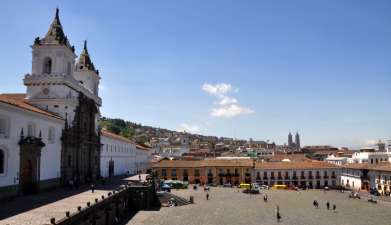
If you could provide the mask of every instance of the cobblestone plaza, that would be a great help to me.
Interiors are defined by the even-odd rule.
[[[375,225],[391,224],[391,203],[385,202],[380,202],[377,204],[369,203],[366,198],[359,199],[349,199],[347,193],[343,193],[332,191],[325,192],[317,190],[299,191],[282,191],[270,190],[266,192],[269,197],[268,203],[263,202],[263,195],[247,195],[240,192],[235,188],[212,188],[210,192],[210,200],[206,202],[205,193],[203,190],[194,191],[193,189],[183,190],[174,190],[173,193],[186,198],[193,195],[195,199],[195,204],[178,207],[162,208],[158,211],[142,211],[136,214],[127,224],[132,225],[235,225],[243,224],[250,225],[270,225],[274,224],[307,225],[315,224],[320,225],[366,225],[371,224]],[[278,223],[275,217],[275,206],[279,204],[282,220]],[[336,204],[336,211],[327,210],[326,205],[327,200],[331,205]],[[319,209],[315,209],[312,204],[314,200],[318,201],[320,205]]]

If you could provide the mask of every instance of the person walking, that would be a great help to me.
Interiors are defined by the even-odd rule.
[[[268,201],[268,196],[265,194],[263,199],[265,203],[266,202]]]
[[[91,192],[94,193],[95,188],[93,183],[91,183]]]
[[[330,208],[330,204],[327,200],[326,205],[328,211]]]
[[[276,216],[277,222],[280,222],[281,218],[280,209],[278,204],[276,207]]]
[[[209,193],[207,193],[206,196],[206,200],[209,200]]]
[[[336,206],[337,205],[333,204],[333,209],[334,213],[336,210]]]

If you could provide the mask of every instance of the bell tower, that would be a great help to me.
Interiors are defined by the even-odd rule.
[[[83,86],[87,89],[93,94],[97,96],[98,96],[99,80],[100,80],[99,71],[95,69],[95,67],[90,57],[89,53],[87,49],[87,41],[84,41],[84,46],[82,52],[79,57],[78,61],[77,61],[74,75],[76,80],[78,80],[82,86]]]
[[[86,97],[93,100],[99,109],[101,104],[101,100],[97,95],[92,93],[76,79],[74,74],[75,70],[75,64],[76,56],[74,47],[70,43],[64,32],[59,16],[59,9],[56,9],[55,15],[53,20],[46,35],[42,38],[37,37],[32,46],[32,67],[31,74],[26,74],[23,81],[27,89],[26,94],[26,100],[31,104],[38,107],[58,114],[62,117],[67,119],[71,125],[75,115],[75,111],[79,104],[79,97],[81,93]]]

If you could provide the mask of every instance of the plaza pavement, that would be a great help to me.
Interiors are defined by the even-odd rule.
[[[95,198],[100,198],[103,194],[107,198],[107,193],[111,191],[130,180],[139,180],[138,176],[124,178],[114,178],[103,186],[98,184],[93,194],[88,186],[82,187],[78,189],[63,188],[48,192],[27,196],[18,197],[18,198],[7,201],[2,201],[0,205],[0,225],[35,225],[50,224],[50,220],[53,216],[57,220],[64,218],[66,211],[70,211],[70,213],[76,212],[78,206],[86,207],[87,202],[94,202]],[[144,179],[145,175],[142,176]]]
[[[184,190],[173,190],[173,193],[179,196],[187,198],[192,195],[195,197],[195,204],[178,207],[162,208],[158,211],[139,211],[126,225],[242,225],[272,225],[277,224],[282,225],[286,224],[293,225],[391,225],[391,205],[388,201],[375,204],[367,202],[367,199],[348,199],[348,193],[342,193],[334,191],[327,192],[316,190],[299,191],[301,192],[282,190],[278,191],[274,190],[270,190],[266,191],[270,200],[266,203],[263,202],[263,195],[249,195],[241,193],[237,188],[211,188],[210,195],[210,200],[206,201],[204,190],[195,191],[191,188]],[[276,221],[275,208],[277,204],[279,205],[282,219],[279,223]],[[330,201],[331,205],[336,204],[337,208],[336,212],[326,209],[326,201]],[[320,205],[319,209],[316,209],[311,205],[314,200],[318,201]]]

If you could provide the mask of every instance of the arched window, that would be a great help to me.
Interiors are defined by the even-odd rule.
[[[5,154],[3,150],[1,148],[0,151],[0,174],[3,174],[5,171]]]
[[[51,74],[52,66],[52,60],[48,57],[44,59],[43,68],[43,74]]]

